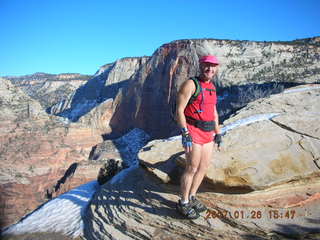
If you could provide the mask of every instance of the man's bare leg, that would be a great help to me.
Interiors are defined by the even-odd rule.
[[[192,185],[194,180],[193,180],[196,173],[199,167],[200,162],[201,158],[201,150],[202,146],[198,144],[193,143],[192,147],[192,151],[190,154],[186,154],[187,161],[187,165],[183,174],[181,178],[181,189],[182,199],[180,199],[184,202],[188,201],[189,197],[190,189]]]
[[[201,152],[200,156],[201,156],[199,165],[197,170],[193,177],[192,186],[191,184],[190,191],[188,197],[191,196],[195,196],[196,193],[199,187],[210,164],[212,158],[213,150],[213,146],[214,146],[213,142],[211,142],[201,146]]]

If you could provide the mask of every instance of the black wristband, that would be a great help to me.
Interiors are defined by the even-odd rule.
[[[181,132],[182,134],[186,134],[189,133],[187,128],[183,127],[182,129],[181,127]]]

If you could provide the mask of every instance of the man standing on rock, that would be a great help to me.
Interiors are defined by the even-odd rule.
[[[177,120],[182,132],[182,143],[186,153],[187,164],[181,179],[181,198],[177,204],[177,211],[189,219],[194,219],[200,217],[199,213],[207,210],[206,206],[199,201],[195,196],[198,189],[211,162],[213,150],[213,141],[220,146],[221,140],[219,125],[218,115],[216,107],[217,99],[215,86],[212,81],[213,77],[217,74],[219,63],[216,57],[212,55],[208,55],[200,58],[199,62],[200,66],[200,76],[189,79],[183,83],[179,91],[177,101]]]

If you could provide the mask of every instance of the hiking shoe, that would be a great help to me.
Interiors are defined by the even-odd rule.
[[[180,199],[176,205],[176,208],[179,213],[185,217],[189,219],[195,219],[199,217],[200,216],[197,211],[195,211],[190,203],[185,204],[181,204],[181,200]]]
[[[197,197],[192,196],[190,199],[190,204],[195,211],[199,213],[203,212],[207,210],[207,207],[196,198]]]

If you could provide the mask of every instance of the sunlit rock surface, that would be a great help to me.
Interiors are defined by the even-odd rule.
[[[139,151],[140,166],[128,171],[121,179],[105,184],[95,195],[86,213],[85,222],[85,239],[112,239],[116,236],[120,239],[164,239],[168,238],[183,239],[289,239],[296,237],[315,239],[319,238],[320,194],[320,176],[318,164],[319,148],[318,123],[320,119],[320,89],[315,85],[313,89],[282,94],[259,100],[250,104],[225,123],[226,125],[250,117],[250,123],[243,121],[241,125],[228,130],[223,137],[224,143],[220,151],[215,151],[211,166],[204,182],[199,191],[198,196],[209,208],[199,219],[192,221],[183,219],[175,210],[175,204],[179,198],[179,177],[184,161],[184,154],[179,137],[165,140],[153,140]],[[262,121],[261,114],[270,114],[270,119],[266,118]],[[256,121],[252,121],[252,116],[258,116]]]

